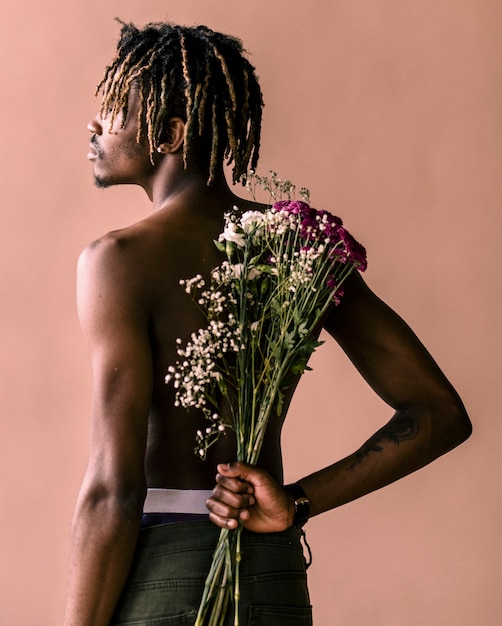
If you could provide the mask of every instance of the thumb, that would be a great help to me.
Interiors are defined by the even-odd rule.
[[[224,476],[246,480],[251,477],[257,471],[253,466],[243,462],[235,461],[237,462],[226,463],[222,463],[217,465],[217,471]]]
[[[265,470],[250,464],[243,462],[238,461],[230,463],[218,465],[218,472],[223,476],[231,478],[236,478],[244,482],[247,482],[255,486],[268,483],[270,480],[270,475]]]

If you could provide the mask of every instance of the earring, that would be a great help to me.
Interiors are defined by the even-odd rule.
[[[162,146],[158,146],[157,148],[157,152],[159,153],[163,153],[163,149]]]

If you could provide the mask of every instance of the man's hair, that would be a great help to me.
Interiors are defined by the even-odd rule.
[[[101,114],[110,113],[112,126],[117,114],[122,110],[124,114],[123,125],[127,116],[128,96],[132,86],[137,87],[139,92],[138,143],[145,130],[148,138],[151,159],[166,130],[166,123],[173,116],[180,116],[186,123],[183,157],[185,169],[200,161],[200,151],[209,167],[208,185],[213,182],[217,168],[225,158],[233,165],[233,182],[237,182],[248,169],[255,169],[258,162],[263,99],[254,68],[246,58],[241,41],[236,38],[216,32],[204,26],[189,27],[168,23],[151,23],[141,29],[120,21],[122,26],[115,59],[106,69],[104,76],[96,89],[103,94]]]

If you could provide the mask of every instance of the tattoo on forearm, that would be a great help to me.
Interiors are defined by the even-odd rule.
[[[401,415],[394,418],[376,433],[356,452],[354,460],[346,469],[351,470],[363,460],[363,459],[372,453],[377,453],[382,451],[384,447],[381,442],[387,442],[399,446],[403,441],[415,439],[418,434],[419,430],[418,420],[406,415]]]

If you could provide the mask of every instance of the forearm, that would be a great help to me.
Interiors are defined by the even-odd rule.
[[[442,419],[438,419],[438,409],[417,408],[406,412],[397,412],[390,422],[377,432],[358,450],[346,458],[299,481],[310,499],[312,516],[342,505],[387,485],[426,465],[464,441],[470,435],[470,423],[461,404],[450,406],[441,408]]]
[[[430,406],[416,406],[412,409],[398,411],[392,419],[353,454],[338,462],[298,481],[301,485],[310,501],[310,515],[314,516],[356,499],[393,482],[429,463],[461,443],[470,435],[471,425],[461,401],[452,393],[451,399],[435,403]],[[240,462],[219,464],[216,479],[217,485],[208,503],[211,521],[223,528],[235,528],[239,520],[246,528],[255,532],[277,532],[291,525],[294,513],[293,497],[263,469]]]
[[[72,537],[66,614],[64,626],[108,626],[128,573],[133,556],[140,524],[141,507],[137,504],[124,503],[112,496],[94,498],[84,494],[79,499],[72,526]]]

